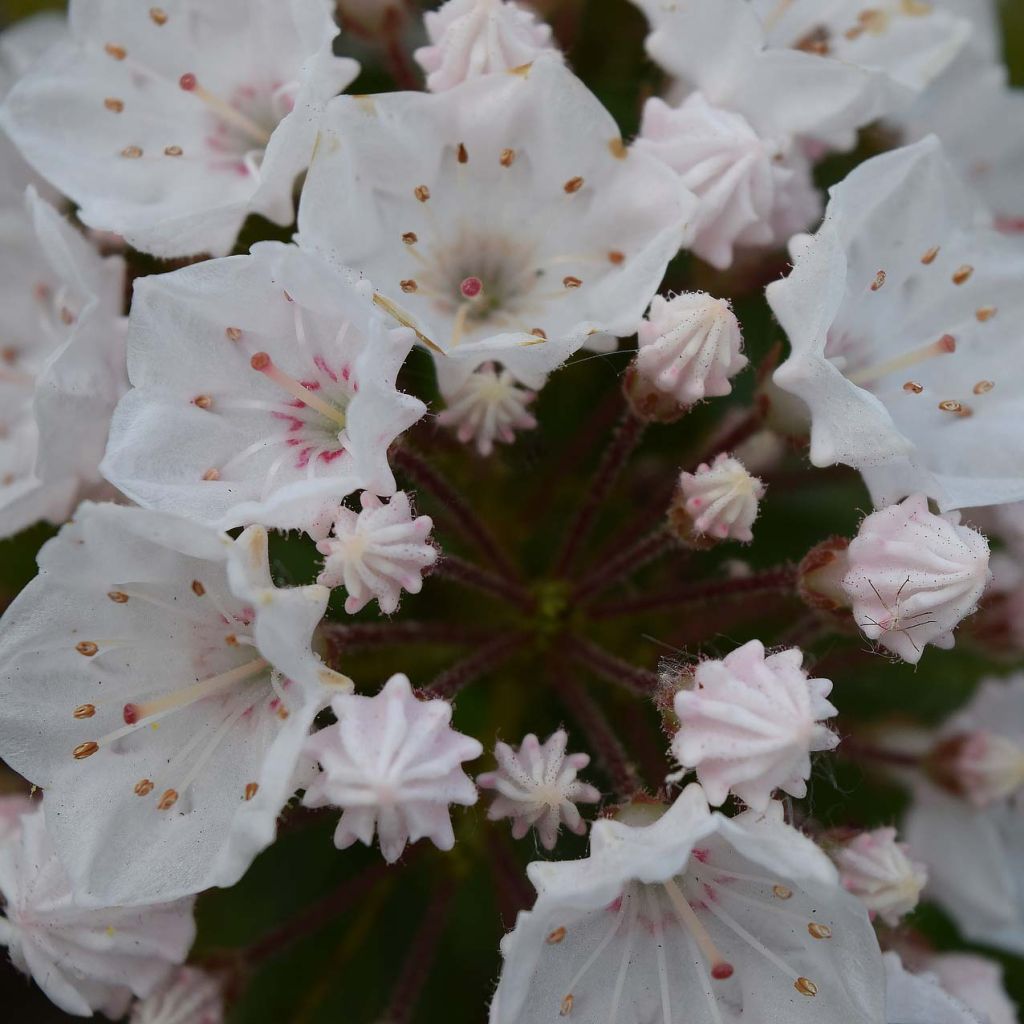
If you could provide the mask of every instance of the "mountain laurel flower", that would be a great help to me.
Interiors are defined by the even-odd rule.
[[[319,114],[324,104],[356,78],[358,64],[331,52],[337,32],[327,0],[221,0],[199,18],[187,0],[171,0],[151,9],[130,0],[72,0],[69,13],[70,39],[49,49],[6,98],[0,121],[34,168],[77,204],[82,221],[91,227],[123,235],[134,247],[161,257],[229,253],[245,217],[254,212],[284,226],[294,217],[293,187],[313,152]]]
[[[427,539],[434,524],[429,516],[413,516],[408,495],[399,490],[386,505],[377,497],[365,491],[360,495],[361,509],[358,513],[345,508],[340,509],[334,523],[332,536],[318,543],[317,548],[325,557],[324,568],[317,581],[328,587],[344,586],[347,592],[345,611],[354,615],[375,598],[384,615],[397,611],[401,590],[417,595],[422,588],[422,575],[438,558],[437,550]]]
[[[9,765],[44,790],[54,843],[80,902],[93,905],[159,902],[238,880],[254,858],[275,836],[277,815],[293,790],[292,775],[313,718],[327,704],[332,690],[352,684],[325,667],[311,649],[312,635],[326,608],[329,590],[319,586],[278,589],[270,578],[267,531],[252,526],[235,541],[188,521],[140,509],[85,503],[68,526],[39,552],[39,573],[4,613],[0,635],[0,741]]]
[[[806,402],[812,421],[810,459],[817,466],[845,463],[860,470],[878,506],[921,491],[945,510],[1024,499],[1024,448],[1015,442],[1024,404],[1024,360],[1005,358],[1016,343],[1016,323],[1024,313],[1024,251],[1017,241],[978,224],[980,213],[974,198],[946,161],[937,139],[931,139],[867,160],[832,190],[825,221],[816,235],[796,237],[790,244],[794,267],[789,277],[767,286],[768,301],[789,338],[791,355],[774,373],[775,383]]]
[[[1003,967],[997,960],[971,953],[942,953],[928,957],[925,968],[937,978],[943,989],[970,1009],[983,1024],[1017,1024],[1018,1018],[1016,1008],[1007,995],[1003,980]]]
[[[707,398],[728,395],[732,389],[729,380],[747,365],[748,360],[742,353],[742,336],[739,323],[728,301],[715,298],[703,292],[691,292],[670,297],[655,296],[646,318],[641,322],[638,333],[637,374],[656,389],[671,397],[683,408]]]
[[[933,973],[915,974],[905,969],[897,953],[891,951],[883,954],[886,977],[886,1024],[997,1024],[996,1020],[978,1017],[970,1006],[950,992]],[[1016,1014],[1003,1024],[1015,1024]]]
[[[17,838],[21,830],[21,820],[23,815],[30,812],[35,805],[33,800],[27,795],[17,793],[9,795],[0,795],[0,845]]]
[[[437,419],[439,424],[453,429],[459,441],[463,443],[473,443],[480,455],[486,457],[493,453],[495,442],[514,443],[516,431],[535,429],[537,421],[527,408],[536,398],[536,392],[521,387],[510,372],[491,363],[485,363],[473,372],[445,398],[446,408],[439,413]]]
[[[960,621],[974,611],[990,579],[988,542],[983,535],[959,522],[959,515],[933,515],[924,496],[919,494],[867,516],[847,549],[848,568],[841,584],[851,604],[854,620],[864,635],[912,665],[918,663],[927,644],[949,650],[954,644],[953,631]]]
[[[32,977],[47,996],[62,1011],[77,1016],[92,1016],[95,1010],[117,1020],[126,1013],[133,995],[146,998],[168,979],[177,965],[183,962],[194,939],[193,898],[129,908],[114,906],[86,907],[78,904],[49,832],[50,822],[41,806],[23,816],[19,838],[0,844],[0,946],[6,946],[14,967]]]
[[[300,243],[366,275],[378,291],[378,303],[417,330],[421,343],[434,350],[442,394],[454,396],[476,367],[497,360],[527,389],[542,386],[546,375],[585,344],[609,346],[609,337],[633,335],[670,261],[684,242],[696,200],[661,162],[626,148],[613,117],[556,56],[541,55],[526,69],[472,79],[443,93],[388,93],[364,100],[341,96],[328,105],[319,146],[303,190],[298,219]]]
[[[586,832],[586,824],[576,807],[576,803],[597,803],[602,796],[596,788],[579,780],[576,774],[589,764],[590,758],[585,753],[566,754],[568,735],[559,728],[542,745],[535,734],[527,734],[517,749],[499,741],[494,748],[498,769],[478,775],[476,780],[479,787],[497,791],[488,811],[489,820],[511,819],[513,838],[521,839],[534,827],[545,850],[554,849],[561,824],[580,836]]]
[[[860,898],[872,915],[877,915],[892,928],[898,926],[901,918],[915,909],[927,880],[927,867],[910,859],[907,845],[897,841],[897,830],[888,826],[859,833],[838,848],[832,857],[839,868],[842,883],[847,890]]]
[[[721,805],[732,792],[756,811],[764,812],[777,788],[799,798],[805,797],[811,768],[809,753],[835,749],[840,738],[823,723],[838,712],[827,699],[833,684],[825,679],[810,678],[802,666],[803,654],[795,648],[767,655],[761,643],[754,639],[720,660],[705,660],[695,667],[692,686],[675,694],[674,709],[681,725],[672,743],[672,752],[682,766],[694,769],[712,807]]]
[[[694,473],[684,472],[680,475],[678,491],[671,514],[675,525],[679,533],[693,533],[697,542],[714,542],[732,539],[747,542],[753,539],[752,526],[757,516],[760,502],[767,490],[759,478],[752,476],[738,460],[727,453],[721,453],[710,463],[702,463]]]
[[[398,860],[407,844],[427,837],[442,851],[452,850],[455,840],[449,812],[449,804],[473,805],[478,797],[476,788],[460,763],[480,757],[484,749],[479,742],[450,728],[452,706],[442,699],[419,700],[414,694],[407,676],[393,676],[376,696],[340,695],[331,702],[338,722],[314,734],[306,743],[305,754],[319,762],[322,772],[307,789],[302,802],[311,807],[336,806],[344,810],[334,835],[336,848],[345,849],[358,840],[369,847],[377,833],[383,858],[390,864]]]
[[[78,231],[30,187],[17,206],[0,209],[0,227],[5,241],[0,256],[4,271],[0,320],[4,340],[0,349],[0,537],[8,537],[42,519],[58,525],[68,517],[80,497],[103,486],[99,468],[114,406],[128,386],[124,366],[125,322],[122,312],[125,266],[120,256],[102,257]]]
[[[183,967],[173,974],[163,986],[148,997],[134,1003],[128,1024],[224,1024],[224,995],[222,986],[215,977],[197,968]]]
[[[619,820],[602,819],[592,826],[590,856],[583,860],[535,862],[527,870],[538,893],[533,909],[519,914],[514,930],[502,941],[503,969],[490,1014],[490,1024],[529,1024],[566,1017],[588,1021],[721,1021],[744,1018],[793,1024],[847,1024],[854,1020],[882,1024],[884,982],[877,942],[863,906],[842,889],[827,857],[808,839],[782,821],[782,805],[772,804],[764,816],[749,811],[730,819],[709,811],[702,789],[694,783],[652,824],[650,807],[626,808]]]
[[[552,30],[531,11],[517,3],[504,0],[447,0],[438,10],[425,13],[424,22],[430,43],[414,52],[415,59],[427,74],[427,88],[435,92],[450,89],[473,77],[508,71],[529,64],[539,55],[553,51]]]
[[[367,286],[293,246],[271,242],[255,245],[251,254],[204,262],[137,282],[130,320],[128,372],[134,386],[117,408],[102,471],[138,504],[228,528],[255,522],[267,526],[302,529],[319,538],[326,536],[340,500],[362,487],[387,496],[397,488],[387,460],[389,444],[426,411],[421,400],[396,390],[396,378],[413,342],[413,336],[376,309]]]

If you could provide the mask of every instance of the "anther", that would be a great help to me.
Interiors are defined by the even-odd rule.
[[[95,715],[96,711],[95,705],[88,703],[77,706],[72,713],[74,718],[79,720],[91,718]]]
[[[470,160],[466,146],[460,142],[457,148],[457,159],[460,164],[466,164]]]
[[[564,287],[568,289],[575,289],[581,287],[583,283],[581,279],[571,275],[565,277],[563,280]]]
[[[809,922],[807,928],[808,932],[812,938],[822,940],[832,938],[832,929],[827,925],[816,922]]]
[[[987,322],[995,316],[998,308],[991,306],[981,307],[976,310],[976,319],[980,322]]]
[[[625,260],[625,255],[621,251],[613,250],[608,253],[608,260],[614,265],[621,265]]]
[[[538,327],[535,327],[530,330],[530,334],[534,336],[542,339],[547,340],[548,336],[543,329]]]
[[[215,468],[208,468],[202,475],[201,479],[205,481],[215,481],[219,480],[221,475],[219,470]]]
[[[415,279],[405,279],[400,282],[400,286],[403,292],[408,294],[418,292],[418,285]]]
[[[870,287],[871,291],[879,291],[885,283],[887,274],[885,270],[879,270],[876,275]]]
[[[416,199],[422,203],[426,203],[430,198],[431,194],[429,188],[425,185],[419,185],[414,190],[414,195]]]
[[[300,401],[305,405],[341,427],[345,425],[345,416],[343,412],[315,394],[308,388],[279,369],[273,362],[269,354],[265,352],[258,352],[251,357],[250,364],[253,369],[264,374],[287,393]],[[410,289],[404,288],[407,282],[403,282],[403,290],[414,291],[416,286],[414,280]]]
[[[136,145],[129,145],[121,150],[120,154],[123,158],[130,159],[137,159],[143,157],[143,152],[142,148]]]
[[[513,164],[516,158],[516,150],[509,148],[507,148],[502,151],[500,158],[500,162],[502,166],[508,168]]]
[[[784,885],[778,884],[774,884],[772,890],[773,896],[782,900],[789,900],[793,895],[793,891]]]
[[[418,241],[418,235],[414,232],[407,232],[402,235],[402,241],[407,245],[415,245]]]
[[[191,584],[191,589],[196,596],[204,596],[207,590],[200,580],[193,580]]]
[[[483,284],[480,278],[474,276],[470,276],[463,280],[460,285],[460,291],[463,296],[468,299],[473,299],[479,296],[483,290]]]
[[[158,810],[167,810],[174,806],[178,800],[179,796],[178,792],[173,789],[167,789],[162,795],[157,805]]]
[[[559,1015],[563,1017],[569,1016],[572,1012],[574,1001],[574,996],[570,993],[565,996],[561,1001]]]
[[[990,380],[981,380],[975,384],[972,390],[975,395],[981,395],[990,392],[995,386],[995,382]]]
[[[620,136],[609,140],[608,146],[612,156],[617,159],[625,159],[628,154],[627,148]]]
[[[120,45],[109,42],[105,44],[104,49],[107,54],[114,59],[120,61],[125,59],[127,55],[126,49]]]
[[[82,760],[91,756],[99,750],[99,745],[93,741],[89,741],[80,744],[73,749],[73,758],[77,760]]]
[[[239,642],[237,636],[232,633],[226,635],[224,639],[225,644],[230,647],[239,647]]]
[[[973,273],[974,268],[969,265],[962,265],[953,273],[952,278],[953,283],[957,285],[961,285],[969,279]]]
[[[954,400],[944,400],[939,403],[938,407],[941,411],[958,414],[962,412],[963,406],[961,402]]]
[[[567,930],[564,926],[554,929],[546,938],[547,944],[559,944],[566,938]]]
[[[171,157],[179,157],[183,155],[183,148],[178,145],[172,145],[165,147],[164,154]]]
[[[76,644],[75,648],[77,652],[86,657],[92,657],[97,654],[99,649],[97,644],[91,641],[82,641]]]
[[[919,394],[924,391],[924,386],[918,382],[912,381],[908,381],[903,384],[903,390],[908,393]]]
[[[154,23],[159,26],[166,24],[168,17],[167,13],[162,8],[156,7],[152,7],[149,11],[149,16]]]
[[[794,984],[794,988],[801,994],[805,996],[812,997],[817,994],[818,988],[814,982],[807,978],[802,976],[797,978]]]
[[[192,404],[204,410],[209,410],[213,404],[213,400],[211,396],[204,394],[196,396],[192,401]]]
[[[940,251],[940,247],[932,247],[923,254],[921,258],[921,263],[928,266],[934,262]]]
[[[112,591],[107,594],[109,599],[115,603],[122,604],[126,603],[129,599],[129,595],[121,591]]]
[[[251,801],[256,795],[259,789],[258,783],[250,782],[245,786],[244,795],[245,802]]]
[[[568,194],[573,194],[579,191],[584,186],[584,177],[576,176],[566,181],[563,187],[565,192]]]
[[[104,99],[104,107],[111,112],[120,113],[124,110],[124,101],[115,97],[108,97]]]
[[[242,336],[242,330],[236,327],[230,326],[225,329],[225,334],[229,341],[238,342]]]
[[[135,794],[141,797],[148,795],[155,788],[153,782],[148,779],[141,779],[133,788]]]

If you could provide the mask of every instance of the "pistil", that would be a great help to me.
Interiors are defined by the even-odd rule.
[[[181,76],[179,83],[182,90],[194,94],[200,99],[219,117],[232,125],[263,147],[269,143],[271,133],[224,100],[204,88],[193,73],[186,73]]]
[[[263,374],[305,405],[337,424],[339,428],[344,428],[346,421],[345,413],[335,406],[325,401],[298,381],[285,373],[274,364],[270,356],[265,352],[259,352],[252,356],[250,364],[253,369]]]

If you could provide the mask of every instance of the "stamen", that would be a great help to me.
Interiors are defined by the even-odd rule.
[[[91,756],[97,752],[99,748],[98,743],[91,741],[87,741],[76,746],[72,753],[75,760],[82,760]]]
[[[734,969],[721,953],[674,880],[670,880],[664,883],[665,890],[681,923],[693,937],[710,967],[710,974],[717,980],[724,980],[732,976]]]
[[[178,800],[179,796],[178,792],[173,789],[168,789],[162,795],[157,805],[158,810],[169,810]]]
[[[124,103],[121,99],[114,97],[107,97],[104,101],[104,107],[111,112],[120,113],[124,111]]]
[[[583,978],[611,941],[617,932],[624,915],[625,904],[634,898],[626,899],[624,894],[612,925],[599,944],[572,978],[567,987],[569,991],[562,1001],[560,1015],[567,1016],[571,1013],[574,1000],[572,991]]]
[[[565,192],[568,194],[573,194],[579,191],[584,186],[584,177],[576,176],[566,181],[563,187]]]
[[[574,996],[570,993],[563,998],[560,1005],[559,1015],[564,1017],[569,1016],[572,1012],[574,1001]]]
[[[912,381],[906,381],[903,386],[903,390],[908,393],[919,394],[924,391],[924,386],[918,382]]]
[[[95,642],[89,641],[82,641],[75,645],[76,652],[86,657],[93,657],[98,653],[99,647]]]
[[[408,294],[418,292],[418,284],[415,279],[405,279],[400,282],[400,286],[403,292]]]
[[[127,55],[127,51],[122,45],[109,42],[104,45],[104,49],[107,54],[114,59],[120,61],[124,60]]]
[[[149,16],[154,23],[159,26],[166,24],[168,17],[167,13],[160,7],[152,7],[149,11]]]
[[[625,260],[625,255],[621,251],[613,250],[608,253],[608,260],[614,265],[621,265]]]
[[[181,90],[194,94],[222,119],[232,124],[264,148],[269,143],[270,133],[250,118],[222,99],[206,90],[198,81],[195,73],[187,73],[180,76],[179,83]]]
[[[143,152],[142,148],[136,145],[130,145],[121,150],[120,154],[123,158],[130,159],[138,159],[143,156]]]
[[[474,299],[478,297],[483,290],[483,283],[479,277],[471,276],[464,279],[460,285],[460,291],[463,296],[468,299]]]
[[[190,587],[196,596],[204,596],[206,592],[206,587],[198,580],[193,580]]]
[[[787,887],[780,884],[777,884],[773,886],[772,892],[775,897],[782,900],[789,900],[793,895],[792,890]]]
[[[794,988],[801,994],[810,997],[817,995],[818,989],[814,982],[807,978],[800,976],[794,983]]]
[[[871,291],[877,291],[881,289],[885,283],[887,274],[885,270],[879,270],[876,275],[870,287]]]
[[[262,373],[288,393],[309,407],[335,423],[341,428],[345,427],[346,420],[344,412],[333,405],[325,401],[278,368],[266,352],[259,352],[252,356],[250,364],[253,369]]]
[[[931,265],[937,257],[940,251],[940,247],[932,247],[923,254],[921,258],[921,263],[925,265]]]
[[[832,929],[827,925],[815,922],[808,923],[807,929],[811,937],[820,940],[832,938]]]
[[[251,782],[246,785],[244,792],[244,798],[246,802],[251,801],[256,795],[259,789],[259,783]]]
[[[976,310],[976,319],[980,322],[987,322],[995,316],[997,312],[997,307],[991,306],[984,307],[981,307]]]
[[[373,303],[386,312],[401,325],[413,331],[419,341],[432,351],[444,355],[444,350],[418,329],[412,317],[390,300],[379,293],[374,293]]]
[[[507,148],[502,151],[500,158],[500,162],[502,166],[508,168],[513,164],[516,158],[516,150],[509,148]]]
[[[107,594],[109,599],[115,603],[123,604],[128,602],[130,596],[122,591],[112,591]]]
[[[240,328],[230,326],[225,329],[225,334],[229,341],[234,342],[238,342],[242,336],[242,332]]]
[[[581,287],[583,283],[581,279],[570,275],[563,278],[563,284],[566,289],[575,289]]]
[[[205,481],[215,481],[219,480],[221,475],[219,470],[215,468],[208,468],[202,475],[201,479]]]
[[[630,899],[629,917],[626,923],[626,939],[613,995],[610,1014],[608,1018],[608,1024],[619,1024],[618,1011],[631,958],[635,931],[638,915],[638,901]]]
[[[565,938],[568,930],[564,927],[559,927],[554,930],[547,936],[546,940],[547,944],[560,944]]]
[[[402,235],[402,241],[407,245],[411,246],[417,244],[418,240],[418,235],[414,232],[407,232]]]
[[[154,783],[146,777],[137,783],[133,788],[135,794],[141,797],[147,796],[155,787]]]
[[[178,145],[172,145],[165,147],[164,154],[170,157],[179,157],[183,155],[183,148]]]
[[[430,198],[431,195],[430,190],[427,185],[419,185],[414,190],[414,195],[416,199],[422,203],[426,203]]]
[[[706,904],[708,911],[718,918],[731,930],[750,945],[752,949],[777,967],[796,983],[798,975],[787,963],[770,950],[759,940],[720,907],[716,906],[712,901]]]
[[[969,279],[973,273],[974,268],[970,265],[963,265],[956,270],[952,276],[953,283],[957,285],[961,285]]]
[[[466,146],[460,142],[457,148],[457,159],[460,164],[466,164],[470,160]]]
[[[620,136],[609,140],[608,146],[612,156],[617,159],[625,159],[628,154],[628,150],[624,142]]]
[[[76,707],[72,713],[74,718],[79,720],[91,718],[96,714],[96,706],[90,703],[86,703]]]
[[[956,351],[956,341],[952,335],[945,334],[939,340],[869,368],[848,375],[848,379],[858,386],[876,381],[892,373],[909,368],[937,355],[950,354]]]
[[[973,390],[973,394],[978,395],[985,394],[991,391],[995,386],[995,382],[988,380],[981,380],[974,385]]]
[[[964,411],[968,408],[956,400],[944,400],[938,404],[938,408],[942,411],[952,413],[959,415],[970,415],[970,411]]]
[[[192,404],[204,410],[209,410],[213,404],[213,399],[208,395],[202,394],[197,396],[192,400]]]

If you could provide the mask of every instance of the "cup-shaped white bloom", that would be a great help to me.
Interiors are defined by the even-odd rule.
[[[684,472],[680,475],[679,486],[682,504],[693,523],[695,531],[714,540],[733,539],[748,542],[754,539],[751,528],[757,516],[760,499],[764,496],[766,488],[760,479],[751,475],[739,461],[727,453],[720,453],[710,464],[702,463],[694,473]]]
[[[156,990],[185,958],[195,936],[192,898],[129,908],[115,906],[83,907],[74,900],[69,879],[55,849],[51,833],[55,812],[47,798],[48,818],[41,807],[23,816],[19,839],[0,845],[0,895],[4,900],[0,924],[0,946],[6,946],[14,966],[32,977],[52,1002],[69,1014],[91,1017],[96,1010],[118,1020],[125,1014],[133,995],[146,997]]]
[[[400,318],[415,324],[423,342],[434,348],[443,391],[450,396],[479,364],[497,359],[526,387],[535,388],[574,351],[603,333],[622,337],[634,333],[671,259],[683,243],[696,200],[662,163],[625,147],[615,122],[592,93],[553,56],[542,56],[525,69],[476,78],[443,93],[389,93],[366,99],[341,97],[329,104],[319,145],[302,194],[299,213],[300,243],[365,274]]]
[[[188,0],[167,0],[158,8],[123,0],[73,0],[69,11],[71,39],[50,49],[8,95],[0,120],[32,166],[78,204],[82,221],[94,228],[118,232],[139,249],[165,257],[205,252],[227,254],[247,214],[256,212],[283,226],[293,221],[293,182],[311,159],[322,105],[352,81],[359,65],[331,53],[337,31],[327,0],[222,0],[197,10]]]
[[[768,300],[789,338],[792,354],[773,376],[777,384],[804,400],[812,417],[810,460],[820,467],[840,462],[860,469],[878,505],[920,490],[944,509],[1016,501],[1024,497],[1024,451],[1015,439],[1024,406],[1024,361],[1016,351],[1016,323],[1024,313],[1024,247],[977,223],[979,212],[974,199],[949,166],[935,138],[866,161],[832,190],[825,223],[816,235],[792,240],[794,272],[767,288]]]
[[[42,518],[57,524],[67,518],[79,496],[102,482],[98,471],[114,406],[128,385],[124,369],[123,262],[119,257],[102,258],[76,230],[30,188],[22,205],[0,209],[0,260],[4,271],[0,285],[0,323],[4,335],[0,348],[0,537],[12,534]]]
[[[872,915],[876,914],[892,927],[896,927],[902,917],[916,908],[927,879],[926,867],[910,858],[906,843],[897,842],[895,828],[884,827],[859,833],[839,848],[834,855],[844,887],[862,900]]]
[[[477,786],[497,792],[488,809],[489,820],[511,819],[513,837],[520,840],[534,827],[545,849],[553,850],[561,824],[580,836],[586,831],[586,824],[577,810],[576,803],[597,803],[600,799],[600,791],[577,778],[578,772],[590,763],[589,755],[582,753],[566,754],[568,734],[559,728],[542,745],[535,734],[528,734],[516,749],[500,741],[494,747],[498,770],[477,775]]]
[[[39,553],[40,572],[5,612],[0,633],[0,744],[9,765],[46,791],[51,832],[80,902],[130,904],[170,899],[215,885],[233,885],[275,834],[277,814],[292,791],[293,772],[313,717],[328,701],[331,687],[351,684],[325,667],[309,646],[330,592],[321,586],[277,589],[269,573],[266,530],[253,526],[234,542],[204,527],[159,513],[110,505],[83,504],[70,524]]]
[[[1003,981],[1003,968],[999,962],[989,958],[969,953],[945,953],[929,957],[927,961],[927,970],[936,976],[942,988],[974,1012],[983,1024],[1018,1024],[1017,1010],[1007,995]]]
[[[911,664],[918,663],[927,644],[947,649],[954,645],[953,630],[976,606],[989,581],[989,547],[984,535],[959,523],[959,514],[941,516],[931,513],[924,495],[913,495],[902,502],[866,516],[846,553],[848,568],[841,585],[850,602],[855,621],[866,636]]]
[[[280,243],[261,243],[248,255],[209,261],[137,282],[129,329],[129,375],[134,386],[116,410],[103,473],[140,504],[226,527],[254,522],[326,535],[339,500],[361,487],[387,495],[396,488],[386,457],[390,442],[424,413],[424,403],[396,390],[396,377],[414,338],[374,308],[371,291],[308,253]]]
[[[536,57],[553,49],[551,28],[526,8],[508,0],[448,0],[439,9],[425,14],[424,22],[431,44],[417,50],[413,56],[427,74],[427,87],[436,92],[452,88],[473,77],[512,70],[532,62]]]
[[[712,105],[701,92],[693,92],[675,109],[656,97],[646,101],[641,132],[634,148],[659,158],[679,174],[683,184],[698,196],[699,204],[691,250],[717,268],[726,268],[732,263],[734,247],[784,245],[792,234],[808,229],[820,213],[821,202],[812,186],[809,164],[789,139],[762,138],[740,113]],[[807,193],[814,197],[813,204],[802,202]],[[778,234],[777,225],[786,232]]]
[[[638,329],[637,372],[657,390],[672,397],[682,406],[689,406],[705,398],[728,395],[731,391],[729,380],[747,365],[748,360],[742,353],[742,337],[739,323],[728,301],[715,298],[704,292],[682,293],[667,299],[659,295],[654,298],[647,316]]]
[[[591,827],[591,855],[584,860],[532,863],[527,871],[539,893],[533,910],[519,914],[515,928],[502,942],[504,966],[490,1014],[491,1024],[539,1024],[564,1017],[596,1024],[612,1021],[684,1021],[688,1024],[733,1024],[750,1019],[765,1024],[884,1024],[883,969],[877,942],[863,907],[840,887],[829,859],[809,840],[782,822],[782,807],[774,803],[764,817],[749,812],[732,819],[709,812],[702,789],[694,784],[652,825],[605,819]]]
[[[158,990],[148,997],[135,1003],[128,1024],[222,1024],[224,1017],[224,998],[221,984],[214,977],[199,969],[184,966],[178,971]]]
[[[483,749],[478,741],[451,728],[451,705],[442,699],[421,700],[416,697],[406,675],[394,675],[376,696],[340,695],[331,702],[338,722],[314,734],[305,745],[305,754],[319,762],[322,772],[307,789],[302,802],[311,807],[336,806],[344,810],[334,835],[335,846],[343,850],[357,841],[371,846],[376,831],[384,860],[394,864],[407,844],[428,837],[440,850],[452,850],[455,840],[449,812],[449,804],[473,805],[479,795],[460,763],[479,757]]]
[[[480,455],[487,457],[493,452],[495,442],[514,443],[516,431],[534,429],[538,421],[527,409],[536,397],[536,392],[521,387],[510,372],[491,363],[485,363],[467,377],[445,397],[446,407],[437,417],[438,423],[454,430],[457,438],[463,443],[473,443]]]
[[[422,574],[438,559],[437,549],[427,540],[434,524],[429,516],[413,516],[408,495],[399,491],[386,504],[365,490],[361,495],[361,509],[358,513],[345,508],[340,508],[334,523],[332,536],[319,542],[317,548],[325,557],[324,568],[317,581],[329,587],[344,586],[347,592],[345,610],[351,614],[358,612],[375,598],[382,612],[389,615],[397,610],[401,591],[417,594],[422,588]]]
[[[752,640],[720,660],[706,660],[696,666],[692,686],[676,693],[673,706],[681,724],[672,744],[673,754],[683,767],[694,768],[712,806],[721,805],[732,792],[757,811],[764,811],[777,788],[799,798],[806,796],[811,752],[834,749],[840,738],[823,723],[838,712],[826,699],[832,688],[830,680],[810,678],[802,666],[803,654],[794,648],[766,656],[762,643]]]
[[[886,976],[886,1024],[997,1024],[993,1021],[981,1022],[968,1006],[946,990],[939,980],[931,974],[919,975],[906,970],[895,952],[883,953]]]

